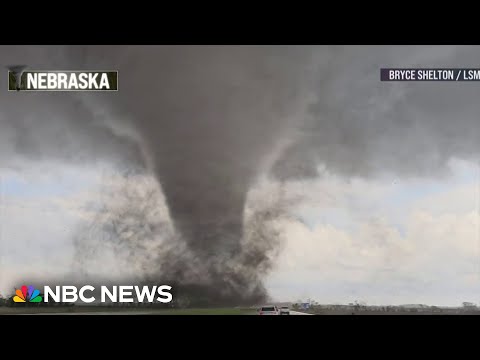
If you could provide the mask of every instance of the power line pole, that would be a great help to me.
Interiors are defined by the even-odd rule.
[[[478,267],[477,272],[478,276],[477,281],[478,281],[477,286],[480,286],[480,158],[479,156],[478,165],[478,180],[477,185],[478,183],[478,188],[477,201],[478,199],[477,207],[478,205],[477,212],[477,237],[478,235],[477,244],[477,255],[478,259],[477,264]]]
[[[3,226],[4,218],[3,214],[4,202],[3,181],[2,175],[0,173],[0,289],[4,281],[3,276],[4,271],[2,271],[3,255],[5,250],[4,246],[3,237]]]

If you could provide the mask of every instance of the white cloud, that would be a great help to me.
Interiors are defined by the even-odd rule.
[[[2,175],[0,179],[0,294],[7,293],[20,282],[36,279],[41,282],[46,279],[71,277],[75,253],[74,240],[82,224],[90,222],[94,213],[89,208],[100,200],[98,189],[104,175],[108,175],[111,170],[105,165],[85,167],[49,162],[37,162],[21,163],[22,170],[2,169]],[[111,264],[117,261],[104,252],[104,262],[97,262],[98,267],[103,267],[112,270]],[[119,188],[110,183],[112,191]]]
[[[317,193],[334,191],[336,201],[310,204],[306,212],[314,213],[315,223],[291,220],[283,224],[283,232],[287,243],[268,282],[274,298],[295,300],[303,294],[322,302],[340,302],[347,303],[358,299],[373,303],[411,303],[420,302],[444,305],[459,305],[463,301],[478,301],[480,297],[480,231],[478,211],[478,185],[454,178],[449,181],[441,180],[442,190],[424,195],[416,188],[415,182],[406,182],[400,192],[407,194],[409,190],[415,194],[405,202],[398,201],[394,186],[386,182],[345,181],[334,177],[327,177],[303,188],[315,198]],[[347,212],[339,213],[334,211],[332,217],[342,216],[349,226],[341,226],[335,221],[321,221],[337,206],[343,207],[354,204]]]

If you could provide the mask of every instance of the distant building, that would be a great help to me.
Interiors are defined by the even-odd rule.
[[[477,309],[477,305],[475,303],[467,302],[463,302],[462,304],[464,309],[471,310],[475,310]]]

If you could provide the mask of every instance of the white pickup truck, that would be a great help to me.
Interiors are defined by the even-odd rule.
[[[274,305],[267,305],[262,307],[258,310],[258,314],[261,315],[290,315],[290,311],[288,306],[279,307]]]
[[[280,315],[280,311],[278,307],[273,305],[266,305],[268,306],[263,306],[259,309],[258,314],[261,315]]]

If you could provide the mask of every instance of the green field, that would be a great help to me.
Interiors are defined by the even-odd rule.
[[[52,307],[36,308],[32,307],[28,308],[0,307],[0,315],[17,314],[56,314],[54,313],[63,314],[121,314],[125,313],[132,314],[165,315],[255,315],[256,313],[255,309],[243,308],[204,308],[182,309],[165,309],[143,308],[127,308],[90,306],[79,306],[77,307]]]

